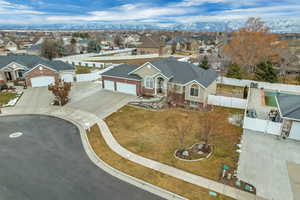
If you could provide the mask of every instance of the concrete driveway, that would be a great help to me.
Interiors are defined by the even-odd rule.
[[[70,107],[74,109],[78,109],[92,113],[103,119],[111,114],[128,103],[128,102],[133,100],[137,98],[136,96],[120,93],[103,90],[99,90],[77,101],[73,101],[66,105],[66,107]]]
[[[276,136],[263,134],[263,133],[245,130],[242,139],[242,152],[240,156],[238,170],[238,175],[240,179],[248,182],[256,186],[258,195],[271,200],[295,200],[297,199],[293,193],[290,176],[289,177],[288,163],[292,162],[300,164],[300,142],[289,140],[281,140],[276,138]]]
[[[70,95],[70,101],[65,107],[69,107],[73,109],[77,109],[89,112],[96,115],[101,118],[105,118],[109,115],[125,105],[130,101],[136,99],[136,96],[102,90],[100,84],[96,82],[83,82],[79,83],[73,83]],[[49,110],[58,109],[59,107],[51,105],[54,97],[47,87],[39,87],[31,88],[31,87],[23,91],[25,92],[15,107],[9,108],[5,108],[7,113],[35,113],[36,110],[42,110],[40,109]]]
[[[36,87],[34,88],[30,87],[25,90],[22,96],[18,102],[13,108],[8,108],[10,109],[19,110],[22,112],[27,112],[40,108],[47,108],[51,107],[51,104],[53,99],[53,95],[49,92],[47,87]]]
[[[113,200],[161,200],[163,199],[122,181],[108,174],[97,167],[91,162],[83,149],[79,132],[76,126],[66,121],[54,117],[34,115],[28,116],[18,116],[0,117],[0,199],[7,200]],[[10,134],[15,132],[23,132],[22,136],[15,138],[9,138]]]

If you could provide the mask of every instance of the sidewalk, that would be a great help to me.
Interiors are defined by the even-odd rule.
[[[31,114],[39,114],[50,115],[73,121],[85,129],[89,128],[93,125],[97,123],[101,131],[103,137],[110,148],[115,152],[124,158],[146,167],[153,169],[160,172],[174,177],[204,188],[215,191],[221,194],[240,200],[262,200],[264,199],[257,196],[223,184],[185,171],[172,167],[150,159],[148,159],[133,153],[122,147],[116,140],[111,133],[106,123],[102,119],[91,113],[83,111],[78,109],[74,109],[67,107],[61,107],[57,108],[51,107],[39,109],[37,108],[28,110],[18,109],[7,109],[3,110],[3,114],[5,115],[24,114],[22,115]],[[92,159],[94,163],[96,161]],[[131,182],[129,181],[125,179],[125,181]],[[90,159],[92,157],[89,155]]]
[[[143,157],[133,153],[122,147],[115,139],[111,133],[106,123],[102,120],[98,121],[98,126],[100,127],[102,135],[109,147],[118,154],[124,158],[144,166],[174,177],[180,179],[198,186],[206,188],[217,192],[224,195],[240,200],[262,200],[264,199],[249,193],[223,184],[203,177],[195,175],[159,162],[149,159]]]

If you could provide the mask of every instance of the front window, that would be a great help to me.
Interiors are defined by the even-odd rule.
[[[193,107],[198,107],[198,105],[199,103],[194,101],[190,101],[190,106]]]
[[[150,77],[146,77],[145,80],[145,87],[151,89],[155,88],[154,87],[154,82],[153,78]]]
[[[199,93],[199,89],[197,85],[192,85],[191,89],[190,90],[190,96],[198,97]]]

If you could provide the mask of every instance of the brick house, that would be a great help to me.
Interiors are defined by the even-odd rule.
[[[34,55],[18,54],[10,54],[6,56],[0,56],[0,82],[7,82],[14,81],[22,79],[25,79],[27,86],[38,87],[43,86],[47,86],[55,82],[58,78],[62,78],[68,81],[72,81],[75,73],[74,67],[61,61],[51,61],[42,57]]]
[[[171,58],[164,58],[152,61],[139,66],[124,64],[117,66],[110,70],[102,74],[102,86],[104,89],[131,94],[139,96],[168,96],[172,95],[172,98],[177,104],[188,105],[196,107],[200,107],[207,104],[207,99],[209,94],[216,94],[216,85],[217,73],[211,69],[205,70],[187,62],[182,62],[178,61],[174,58],[170,57]]]

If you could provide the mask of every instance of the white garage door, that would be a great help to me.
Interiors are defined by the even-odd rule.
[[[32,87],[38,87],[47,86],[51,84],[54,84],[55,80],[54,77],[50,76],[39,76],[41,77],[37,77],[31,78],[31,81]]]
[[[110,90],[114,91],[115,89],[114,85],[114,81],[104,80],[104,89]]]
[[[136,95],[136,86],[135,84],[121,83],[117,82],[117,91],[125,93],[130,94]]]
[[[62,79],[66,82],[73,82],[74,81],[73,74],[61,74],[61,79]]]
[[[292,127],[290,133],[289,138],[297,140],[300,140],[300,122],[296,122],[294,121],[292,125]]]

